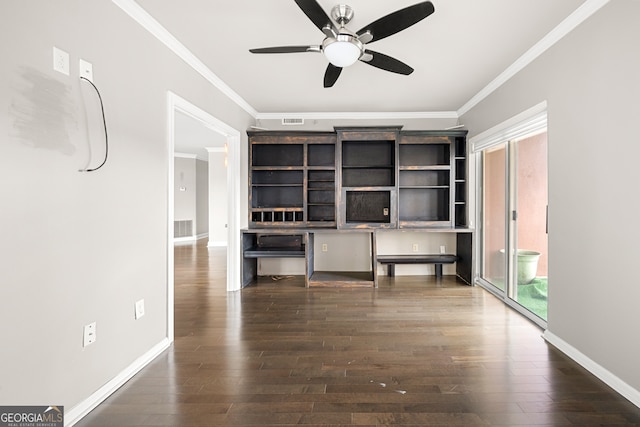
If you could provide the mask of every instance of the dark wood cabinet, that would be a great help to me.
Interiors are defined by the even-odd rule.
[[[400,128],[336,128],[339,155],[337,160],[340,179],[338,194],[338,228],[395,228],[397,224],[397,144]]]
[[[292,253],[280,249],[248,250],[248,256],[242,256],[251,272],[255,267],[255,258],[261,256],[306,256],[307,284],[328,285],[329,279],[312,278],[314,271],[313,251],[314,231],[367,231],[373,233],[378,229],[459,230],[457,271],[468,283],[471,279],[471,235],[467,227],[467,176],[466,131],[402,131],[400,127],[341,127],[332,132],[286,131],[249,131],[249,228],[251,237],[244,236],[254,248],[260,246],[257,237],[263,230],[277,232],[296,231],[306,243],[306,249]],[[359,285],[376,283],[376,248],[374,234],[371,234],[372,270],[368,278],[357,277],[353,281]],[[339,279],[340,284],[348,283],[347,279]]]
[[[454,180],[455,166],[453,162],[453,136],[428,132],[403,132],[399,146],[399,228],[444,227],[452,227],[454,214],[452,202],[456,196],[456,189],[453,184]]]
[[[249,132],[249,199],[250,227],[270,227],[336,227],[336,201],[335,133],[319,132]]]

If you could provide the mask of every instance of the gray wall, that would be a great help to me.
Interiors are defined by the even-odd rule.
[[[208,176],[209,172],[208,163],[202,160],[196,159],[196,229],[195,231],[197,236],[205,234],[209,232],[209,178]]]
[[[196,202],[197,194],[196,163],[196,158],[180,157],[178,156],[174,158],[174,218],[176,221],[193,220],[193,228],[192,232],[195,233],[197,224]]]
[[[0,2],[2,66],[0,70],[0,173],[2,177],[0,220],[0,268],[2,283],[0,294],[0,336],[3,342],[0,369],[0,401],[4,404],[57,403],[71,410],[167,336],[167,233],[169,156],[166,118],[167,90],[174,92],[241,132],[254,120],[214,88],[109,0],[59,0],[55,1],[9,0]],[[110,141],[110,159],[104,168],[91,174],[78,172],[87,162],[91,145],[95,166],[103,146],[102,125],[94,91],[77,77],[80,56],[94,65],[94,80],[103,96]],[[54,45],[70,53],[71,76],[63,75],[52,70],[52,49]],[[82,348],[82,326],[97,321],[97,343]],[[136,322],[133,317],[135,300],[145,298],[147,314]],[[242,162],[241,188],[246,188],[246,161]],[[246,218],[246,198],[241,197],[242,217]],[[246,134],[242,137],[242,156],[246,159]]]
[[[638,53],[640,37],[640,2],[632,0],[614,0],[607,5],[462,118],[473,136],[545,100],[548,104],[549,175],[549,301],[548,330],[636,390],[640,390],[640,342],[635,328],[640,324],[640,291],[633,267],[638,264],[640,232],[636,224],[640,195],[637,187],[640,180],[640,144],[636,122],[640,116],[640,57]]]

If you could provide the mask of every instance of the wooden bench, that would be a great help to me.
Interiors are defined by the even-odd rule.
[[[443,264],[450,264],[454,263],[458,260],[458,256],[453,254],[413,254],[411,255],[377,255],[377,261],[384,265],[388,265],[388,276],[392,277],[395,276],[395,264],[435,264],[435,277],[442,277]]]

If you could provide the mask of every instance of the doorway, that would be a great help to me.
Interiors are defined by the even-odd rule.
[[[473,150],[476,154],[478,201],[477,217],[479,244],[476,252],[478,273],[477,283],[488,289],[511,306],[542,326],[547,322],[548,290],[547,199],[548,195],[546,108],[526,117],[520,116],[515,124],[509,123],[489,136],[472,138]]]
[[[167,147],[168,153],[168,170],[167,247],[167,336],[172,343],[174,337],[174,254],[173,247],[174,225],[174,164],[173,159],[175,148],[175,126],[176,112],[189,116],[220,135],[225,139],[227,162],[227,205],[228,209],[227,224],[227,253],[232,255],[227,257],[227,292],[240,290],[240,263],[239,256],[232,256],[239,253],[240,241],[240,203],[239,199],[240,189],[240,132],[192,104],[169,90],[167,97],[167,128],[168,142]]]

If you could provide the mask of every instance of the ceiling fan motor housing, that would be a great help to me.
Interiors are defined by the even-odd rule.
[[[331,17],[338,23],[342,26],[344,26],[350,22],[354,15],[354,11],[350,6],[342,4],[338,4],[332,8],[331,13]]]

